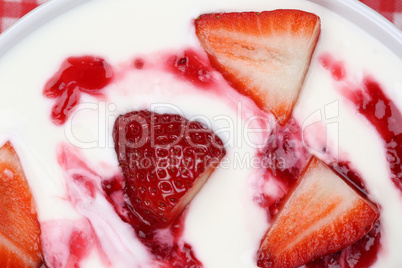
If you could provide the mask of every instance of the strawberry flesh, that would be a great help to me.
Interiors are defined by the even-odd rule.
[[[314,49],[318,40],[320,29],[320,18],[313,14],[298,10],[273,10],[275,11],[232,13],[204,14],[195,20],[196,34],[209,57],[212,65],[240,92],[251,97],[259,107],[274,114],[280,122],[285,122],[291,113],[306,75]]]
[[[327,166],[317,159],[313,158],[304,172],[299,182],[291,193],[262,240],[258,254],[257,261],[258,267],[298,267],[312,260],[338,251],[354,243],[363,237],[373,228],[379,217],[379,212],[378,208],[345,182]]]
[[[15,151],[8,141],[4,146],[0,148],[0,238],[0,267],[39,267],[42,263],[40,239],[40,228],[32,196],[20,162]]]
[[[206,182],[211,173],[226,153],[221,140],[210,130],[205,128],[200,122],[190,121],[178,115],[166,114],[160,114],[142,110],[129,113],[119,116],[114,125],[113,136],[118,160],[125,178],[123,184],[124,192],[133,207],[133,213],[141,224],[140,229],[153,229],[169,227]]]

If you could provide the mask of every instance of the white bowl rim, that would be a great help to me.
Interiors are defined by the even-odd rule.
[[[305,0],[327,8],[356,25],[379,41],[399,58],[402,59],[402,31],[398,29],[395,25],[381,15],[364,4],[357,0]],[[83,3],[92,0],[49,0],[24,16],[6,30],[0,36],[0,57],[6,53],[6,51],[34,30],[61,14]]]

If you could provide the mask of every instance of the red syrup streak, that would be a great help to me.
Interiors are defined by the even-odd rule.
[[[345,72],[344,63],[341,61],[335,61],[331,55],[327,53],[325,53],[319,57],[319,63],[326,69],[331,72],[331,74],[334,80],[339,81],[344,79],[346,74]]]
[[[171,72],[181,79],[189,81],[195,85],[200,87],[205,88],[212,86],[214,82],[212,75],[213,70],[205,59],[198,53],[191,49],[187,49],[182,52],[176,55],[172,55],[167,58],[166,64],[167,70]]]
[[[74,230],[71,235],[70,240],[69,246],[70,250],[70,255],[67,266],[65,267],[80,267],[79,262],[83,259],[89,255],[90,250],[95,242],[93,237],[95,237],[94,233],[89,234],[83,231],[79,230]]]
[[[179,267],[182,268],[192,268],[203,267],[201,262],[196,257],[190,244],[181,241],[181,237],[184,230],[184,222],[186,211],[185,211],[173,222],[171,226],[163,230],[157,229],[152,229],[152,227],[144,225],[141,220],[137,217],[129,197],[124,193],[125,181],[123,174],[120,174],[108,180],[102,181],[102,186],[106,194],[107,199],[111,203],[122,220],[130,224],[135,230],[138,237],[143,244],[147,246],[156,259],[165,265],[162,267],[173,268]]]
[[[368,120],[375,128],[383,140],[386,148],[386,158],[388,162],[391,173],[391,179],[397,188],[402,192],[402,165],[401,161],[402,157],[402,115],[395,103],[388,98],[384,93],[380,84],[371,77],[365,77],[357,89],[344,89],[343,93],[346,98],[356,105],[356,110]]]
[[[259,205],[268,211],[268,218],[272,219],[274,215],[278,213],[287,192],[294,187],[307,164],[311,156],[304,146],[302,138],[302,129],[294,119],[290,118],[286,124],[282,126],[278,125],[269,138],[267,145],[263,152],[264,162],[268,161],[268,167],[265,175],[265,179],[274,178],[285,192],[284,196],[274,199],[266,195],[260,200]],[[376,261],[379,250],[381,246],[380,240],[381,236],[381,223],[378,221],[370,232],[360,240],[338,252],[318,258],[306,264],[307,268],[324,268],[328,267],[335,268],[365,268],[370,266]],[[352,167],[348,161],[341,161],[328,164],[347,183],[367,198],[367,191],[364,185],[364,181]]]
[[[104,59],[91,56],[85,56],[81,57],[70,57],[65,60],[57,72],[49,79],[44,88],[43,93],[45,97],[56,99],[54,106],[52,107],[51,116],[52,122],[56,125],[63,125],[68,118],[70,113],[74,107],[76,107],[80,100],[81,93],[86,93],[95,96],[100,96],[103,88],[110,83],[113,77],[112,67]]]
[[[372,76],[365,76],[358,86],[350,83],[351,86],[340,85],[340,91],[345,97],[355,105],[355,109],[368,120],[377,131],[383,140],[386,148],[386,156],[391,173],[391,179],[397,188],[402,192],[402,114],[401,112],[392,100],[385,95],[381,85]],[[338,63],[326,53],[321,58],[320,62],[325,69],[330,70]]]

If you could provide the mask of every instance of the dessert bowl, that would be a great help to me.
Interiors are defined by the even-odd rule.
[[[304,146],[313,154],[328,163],[347,163],[361,176],[369,198],[381,208],[381,235],[374,259],[370,260],[371,267],[399,267],[402,263],[399,251],[402,235],[402,202],[401,191],[391,177],[384,139],[376,127],[345,93],[360,88],[369,81],[378,86],[397,108],[401,109],[402,33],[387,20],[357,1],[321,1],[317,0],[259,1],[163,1],[135,2],[98,0],[57,0],[48,2],[23,18],[0,36],[0,139],[2,144],[9,140],[17,151],[33,195],[42,231],[41,239],[44,259],[49,267],[67,267],[76,261],[82,267],[138,267],[157,264],[153,255],[140,241],[129,224],[122,220],[103,184],[121,174],[112,139],[113,125],[118,116],[134,110],[149,109],[163,113],[172,113],[203,122],[220,136],[227,149],[226,162],[215,170],[203,188],[187,208],[181,221],[180,243],[187,245],[205,267],[257,267],[255,259],[261,239],[271,222],[266,207],[261,206],[261,196],[282,197],[289,189],[271,180],[262,180],[266,170],[252,164],[254,157],[264,149],[268,132],[272,132],[273,115],[259,109],[251,99],[238,93],[215,71],[210,71],[217,86],[211,91],[174,75],[164,67],[167,60],[191,49],[201,62],[209,62],[195,34],[194,19],[205,13],[298,9],[317,14],[321,19],[321,34],[299,97],[293,111],[293,117],[302,130]],[[61,126],[53,123],[50,114],[55,101],[42,93],[48,82],[68,57],[88,55],[105,59],[113,70],[113,81],[99,94],[82,94],[79,104]],[[82,254],[74,253],[71,235],[79,233],[77,241],[89,241]],[[77,174],[88,178],[84,185],[73,178]]]

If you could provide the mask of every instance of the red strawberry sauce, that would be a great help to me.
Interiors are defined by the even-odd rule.
[[[104,256],[91,223],[86,219],[79,219],[77,220],[52,220],[41,223],[42,231],[41,237],[44,250],[45,267],[80,267],[80,262],[90,255],[91,251],[95,249],[99,251],[102,257]],[[65,251],[67,247],[69,250]]]
[[[342,80],[345,76],[345,70],[343,62],[334,60],[332,56],[329,54],[323,54],[319,59],[320,64],[326,69],[331,72],[331,74],[334,80],[338,81]]]
[[[204,58],[198,53],[191,49],[187,49],[182,52],[176,55],[169,56],[167,60],[167,69],[173,73],[180,78],[188,81],[198,86],[205,88],[210,86],[214,83],[212,76],[212,69]]]
[[[402,157],[402,115],[393,101],[388,98],[384,93],[380,84],[371,77],[365,77],[364,79],[357,89],[347,89],[343,92],[345,97],[351,101],[355,106],[356,110],[362,115],[371,123],[383,140],[386,150],[386,155],[391,173],[391,178],[396,187],[398,187],[402,192],[402,165],[401,161]]]
[[[356,85],[347,81],[345,71],[343,71],[344,74],[341,79],[333,78],[337,81],[342,80],[348,83],[339,84],[339,91],[353,104],[356,111],[369,121],[376,130],[382,139],[386,150],[386,155],[391,173],[391,179],[397,188],[402,192],[402,113],[391,99],[385,94],[381,85],[371,76],[366,75],[360,83]],[[340,64],[341,69],[345,70],[345,67],[340,62],[335,60],[329,54],[325,54],[320,57],[322,66],[333,73],[332,69],[337,69]]]
[[[70,115],[72,110],[79,104],[81,98],[81,94],[84,93],[94,96],[102,96],[102,89],[110,83],[114,77],[111,65],[103,58],[91,56],[82,56],[80,57],[70,57],[63,61],[59,69],[47,82],[43,91],[43,95],[48,98],[55,99],[51,112],[51,120],[56,125],[62,125],[66,122]],[[205,58],[200,54],[191,49],[186,49],[179,53],[168,55],[165,61],[165,66],[166,70],[174,74],[181,79],[188,81],[202,88],[210,87],[214,82],[212,75],[212,69]],[[145,60],[141,58],[138,58],[133,61],[133,67],[140,70],[144,68]]]
[[[86,93],[95,96],[102,95],[101,90],[111,82],[113,76],[112,67],[103,58],[88,56],[84,56],[80,57],[70,57],[65,60],[57,72],[49,79],[44,88],[43,93],[45,97],[55,99],[55,103],[52,109],[51,114],[52,122],[56,125],[63,125],[67,120],[72,109],[79,104],[81,93]]]

